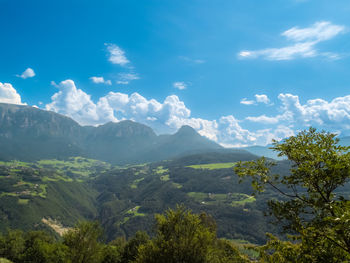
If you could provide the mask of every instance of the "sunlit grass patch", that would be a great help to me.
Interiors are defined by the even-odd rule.
[[[24,162],[15,160],[13,161],[7,161],[9,162],[4,161],[0,161],[0,166],[15,167],[30,167],[31,165],[31,163]]]
[[[244,205],[248,203],[252,203],[256,201],[256,198],[254,196],[250,196],[245,194],[237,194],[237,197],[235,197],[239,200],[236,200],[232,201],[231,205],[233,206],[237,206]]]
[[[53,182],[60,181],[71,182],[74,180],[71,178],[59,175],[55,175],[51,177],[46,176],[42,177],[42,181],[44,182],[51,181],[55,181]]]
[[[248,194],[238,193],[230,193],[224,194],[196,192],[191,192],[187,193],[187,195],[192,198],[196,201],[202,204],[209,205],[215,205],[219,203],[224,203],[228,204],[232,206],[242,206],[248,203],[251,203],[256,201],[256,199],[252,196],[246,195]]]
[[[145,179],[143,178],[139,178],[141,179],[137,179],[133,181],[133,183],[129,186],[133,189],[136,189],[138,187],[138,183],[139,183]]]
[[[182,188],[183,186],[181,184],[177,183],[172,183],[172,186],[178,189]]]
[[[28,204],[29,200],[30,199],[23,199],[19,198],[18,200],[18,204],[24,205]]]
[[[168,169],[164,169],[163,166],[158,166],[155,171],[156,174],[162,174],[167,173],[170,171]]]
[[[100,169],[105,170],[111,167],[111,165],[107,163],[97,160],[80,157],[72,157],[67,160],[58,160],[54,159],[46,160],[41,160],[37,162],[37,165],[42,168],[59,170],[66,173],[70,172],[74,176],[83,177],[87,177],[96,171],[96,169]]]
[[[169,174],[164,175],[160,176],[160,180],[163,181],[169,181],[170,179]]]
[[[140,216],[142,217],[146,215],[147,214],[141,213],[139,213],[138,210],[139,210],[141,206],[135,206],[135,207],[127,211],[126,214],[133,216],[133,217]]]
[[[195,165],[185,166],[187,167],[195,169],[205,169],[209,170],[222,169],[232,168],[237,164],[234,162],[230,162],[228,163],[219,163],[205,164]]]

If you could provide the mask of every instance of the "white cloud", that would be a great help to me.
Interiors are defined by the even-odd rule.
[[[117,84],[121,84],[125,85],[130,83],[130,81],[140,79],[138,75],[134,73],[121,73],[117,75],[119,76],[118,77]]]
[[[17,92],[15,88],[9,83],[1,83],[0,81],[0,103],[4,103],[15,104],[23,105],[24,103],[21,102],[21,97]]]
[[[107,50],[109,53],[109,58],[108,60],[113,64],[117,64],[123,66],[125,66],[130,63],[130,62],[125,55],[125,52],[118,46],[114,44],[104,44],[107,46]]]
[[[246,120],[252,121],[253,122],[269,124],[275,124],[279,122],[280,121],[278,117],[269,117],[265,115],[260,115],[262,116],[253,117],[249,116],[251,117],[246,117]]]
[[[68,116],[72,118],[83,125],[93,124],[92,125],[100,123],[102,120],[101,116],[98,114],[96,105],[92,101],[90,96],[80,89],[76,88],[74,81],[70,80],[65,80],[58,85],[59,91],[51,97],[52,102],[46,105],[46,109],[52,111]],[[108,121],[108,118],[102,121]]]
[[[16,76],[21,78],[24,79],[31,78],[35,76],[35,73],[33,69],[29,68],[28,68],[20,75],[16,75]]]
[[[350,95],[342,97],[338,97],[330,101],[323,100],[318,98],[309,100],[304,104],[301,103],[299,97],[296,95],[284,93],[278,95],[278,98],[281,104],[280,109],[282,113],[274,116],[269,116],[263,115],[246,117],[246,120],[267,125],[273,124],[284,125],[292,125],[301,129],[311,126],[323,128],[333,132],[338,131],[342,132],[342,134],[349,135],[350,123]]]
[[[269,60],[290,60],[298,58],[304,58],[322,56],[332,59],[336,59],[340,58],[340,55],[332,52],[319,52],[315,46],[319,43],[333,38],[341,33],[345,33],[346,29],[344,26],[339,25],[335,25],[327,21],[315,22],[311,27],[303,28],[294,27],[280,34],[285,37],[290,41],[295,43],[281,48],[271,48],[253,51],[251,50],[246,50],[239,52],[238,57],[244,59],[251,58],[251,59],[260,57]]]
[[[181,100],[175,95],[170,95],[162,102],[152,99],[147,99],[138,93],[134,93],[130,95],[118,92],[109,92],[106,96],[100,97],[96,104],[94,103],[89,95],[77,88],[72,80],[66,80],[57,85],[59,91],[52,96],[52,102],[46,105],[46,109],[54,111],[71,117],[83,125],[94,125],[103,124],[109,121],[116,122],[125,119],[129,119],[151,126],[157,133],[167,133],[174,132],[183,125],[189,125],[198,131],[201,135],[227,146],[239,146],[255,144],[265,144],[270,143],[271,138],[281,137],[284,131],[289,134],[291,129],[283,128],[259,130],[255,132],[242,128],[240,121],[231,115],[222,117],[218,120],[209,120],[191,117],[191,112]]]
[[[267,95],[263,94],[259,95],[260,94],[256,94],[255,97],[257,102],[260,103],[268,104],[270,101],[270,100]]]
[[[130,95],[118,92],[109,92],[106,96],[100,97],[96,104],[92,101],[90,96],[81,90],[77,88],[72,80],[65,80],[58,85],[59,91],[52,96],[52,102],[46,105],[46,109],[54,111],[71,117],[83,125],[94,125],[103,124],[109,121],[117,121],[125,119],[130,119],[150,126],[159,133],[167,133],[174,132],[183,125],[189,125],[196,129],[200,134],[218,142],[234,142],[238,145],[241,140],[248,142],[256,141],[254,137],[249,131],[242,129],[237,120],[232,116],[224,117],[217,121],[191,117],[191,112],[181,100],[175,95],[167,96],[163,102],[159,102],[153,99],[147,99],[138,93],[134,93]]]
[[[329,102],[325,100],[321,99],[315,99],[309,100],[303,105],[301,104],[298,96],[290,94],[280,94],[278,97],[282,104],[282,109],[286,112],[293,116],[293,120],[301,124],[308,125],[321,125],[328,128],[345,130],[350,124],[350,95],[336,98]]]
[[[242,104],[247,105],[251,105],[255,104],[255,101],[253,100],[248,100],[247,98],[243,98],[240,102]]]
[[[109,85],[113,84],[111,82],[111,80],[105,80],[104,77],[100,77],[92,76],[94,77],[90,77],[90,79],[93,83],[100,84],[104,84]]]
[[[239,54],[240,57],[248,57],[253,56],[253,54],[251,54],[255,52],[247,51],[241,51]]]
[[[267,95],[263,94],[255,94],[257,95],[253,95],[255,96],[255,100],[249,100],[246,98],[241,99],[240,103],[244,105],[257,105],[258,103],[269,104],[270,102],[270,100]]]
[[[279,102],[278,114],[270,116],[264,114],[259,116],[249,116],[240,121],[234,115],[223,116],[215,120],[208,120],[191,116],[191,111],[179,97],[175,95],[167,96],[162,102],[154,99],[148,99],[137,93],[128,94],[117,92],[111,92],[94,102],[88,94],[77,88],[72,80],[66,80],[56,85],[59,91],[52,96],[52,102],[46,105],[46,109],[54,111],[71,117],[83,125],[97,125],[112,121],[117,122],[121,120],[128,119],[148,125],[158,133],[173,133],[183,125],[188,125],[197,130],[200,134],[226,146],[264,145],[270,143],[272,139],[281,139],[292,135],[298,130],[304,129],[311,125],[333,131],[340,132],[344,135],[349,135],[350,125],[350,95],[336,98],[330,101],[319,99],[312,99],[303,104],[297,95],[283,93],[278,96]],[[10,84],[0,84],[0,98],[6,97],[21,104],[20,97]],[[257,94],[255,103],[269,103],[269,97]],[[257,125],[255,129],[248,129],[244,127],[248,122],[252,125]],[[2,95],[5,89],[9,95]]]
[[[321,21],[323,22],[318,22],[314,23],[311,27],[306,28],[302,28],[294,27],[282,33],[282,36],[284,36],[291,41],[300,42],[306,41],[317,42],[325,41],[333,38],[339,34],[343,32],[345,32],[345,27],[340,25],[335,25],[330,22],[326,21]]]
[[[174,88],[181,90],[183,90],[187,88],[187,84],[184,82],[174,82],[173,85]]]

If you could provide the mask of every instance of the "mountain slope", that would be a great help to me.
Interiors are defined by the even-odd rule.
[[[84,150],[80,147],[79,138],[81,138],[82,129],[76,122],[69,118],[55,113],[41,110],[32,107],[6,104],[0,103],[0,159],[5,160],[18,159],[27,161],[43,158],[63,158],[67,156],[82,155]]]
[[[23,106],[0,103],[0,146],[2,150],[0,154],[0,160],[16,160],[32,161],[43,159],[64,159],[73,156],[80,156],[98,159],[118,164],[137,163],[156,161],[171,158],[180,154],[201,150],[212,150],[221,149],[221,146],[199,135],[195,130],[188,126],[182,127],[176,134],[157,136],[151,128],[145,125],[129,121],[123,121],[116,123],[111,122],[97,127],[81,126],[73,120],[59,114],[27,106]]]
[[[274,151],[270,149],[271,145],[266,145],[268,146],[252,146],[244,147],[243,149],[251,153],[259,156],[263,156],[269,158],[271,158],[277,160],[281,160],[284,158],[278,157],[277,152]]]

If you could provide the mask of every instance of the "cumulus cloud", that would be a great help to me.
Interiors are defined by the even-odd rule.
[[[91,96],[80,89],[76,88],[74,81],[70,80],[66,80],[57,85],[59,91],[51,97],[52,102],[46,105],[46,109],[54,111],[71,117],[83,125],[94,125],[106,123],[108,121],[118,121],[124,119],[131,119],[135,121],[152,125],[160,131],[168,132],[177,128],[182,119],[187,119],[190,115],[190,111],[180,99],[174,95],[169,96],[161,103],[153,99],[149,100],[137,93],[134,93],[130,95],[117,92],[109,92],[106,96],[100,97],[96,104],[91,100]]]
[[[174,95],[167,96],[162,103],[154,99],[148,99],[137,93],[132,93],[131,95],[118,92],[110,92],[106,95],[98,99],[97,103],[92,102],[90,95],[77,88],[72,80],[66,80],[56,85],[59,91],[52,96],[52,102],[46,105],[46,109],[54,111],[68,116],[74,119],[83,125],[94,125],[103,124],[109,121],[117,122],[121,120],[128,119],[151,126],[157,133],[169,133],[174,132],[183,125],[189,125],[196,129],[200,134],[218,142],[229,143],[236,146],[243,142],[248,143],[259,141],[254,134],[242,128],[236,119],[232,116],[222,117],[219,121],[215,120],[207,120],[199,118],[192,118],[190,109],[186,107],[184,102],[180,100],[178,96]]]
[[[90,79],[93,83],[100,84],[104,84],[109,85],[113,84],[111,82],[111,80],[105,80],[104,77],[100,77],[92,76],[94,77],[90,77]]]
[[[313,24],[312,26],[304,28],[294,27],[285,31],[281,35],[285,37],[288,41],[292,42],[292,44],[279,48],[270,48],[259,50],[244,50],[238,53],[239,58],[251,58],[251,59],[260,57],[267,60],[290,60],[298,58],[304,58],[322,56],[332,59],[338,59],[341,55],[330,52],[320,52],[316,49],[316,45],[321,42],[329,40],[346,31],[345,27],[341,25],[335,25],[328,21],[321,21]]]
[[[124,51],[118,46],[114,44],[104,44],[106,45],[109,56],[108,60],[113,64],[117,64],[123,66],[125,66],[131,62],[127,59],[127,58]]]
[[[241,104],[246,105],[257,105],[258,103],[269,104],[270,102],[270,100],[267,95],[263,94],[257,94],[253,97],[255,97],[255,100],[248,100],[247,98],[243,98],[240,102]]]
[[[9,83],[1,83],[0,81],[0,103],[4,103],[15,104],[23,105],[24,103],[21,102],[21,97],[17,92],[15,88]]]
[[[139,79],[139,76],[137,74],[133,73],[119,73],[118,76],[117,84],[121,84],[125,85],[130,83],[130,81]]]
[[[293,120],[299,123],[306,125],[321,125],[328,128],[345,130],[349,128],[350,124],[350,95],[336,98],[329,102],[325,100],[321,99],[315,99],[309,100],[303,105],[301,104],[298,96],[290,94],[280,94],[278,97],[282,104],[282,109],[287,113],[293,116]]]
[[[21,78],[24,79],[31,78],[35,76],[35,73],[33,69],[29,68],[28,68],[20,75],[16,75],[16,76]]]
[[[92,101],[90,96],[80,89],[76,88],[74,81],[70,80],[65,80],[57,85],[59,91],[51,97],[52,102],[46,105],[46,109],[52,111],[71,117],[82,125],[97,124],[101,122],[101,116],[98,114],[96,105]],[[108,122],[108,119],[103,120]]]
[[[270,101],[270,100],[267,95],[263,94],[259,95],[260,94],[256,94],[255,97],[257,102],[260,103],[268,104]]]
[[[181,90],[183,90],[187,88],[187,84],[184,82],[174,82],[173,85],[174,88]]]
[[[252,116],[246,117],[246,120],[267,125],[271,124],[286,125],[292,125],[301,129],[311,126],[317,127],[331,131],[339,131],[344,135],[350,135],[348,131],[350,128],[350,95],[342,97],[338,97],[330,101],[318,98],[309,100],[308,99],[304,105],[300,101],[299,96],[287,93],[281,93],[278,97],[280,104],[280,113],[273,116],[259,115],[261,116]]]
[[[232,115],[224,116],[213,120],[209,120],[191,116],[191,111],[179,97],[175,95],[168,96],[162,101],[146,98],[138,93],[127,94],[119,92],[111,92],[99,98],[96,102],[92,101],[91,97],[82,90],[77,88],[72,80],[66,80],[56,85],[58,92],[53,95],[51,103],[46,105],[46,109],[54,111],[71,117],[83,125],[96,125],[103,124],[109,121],[117,122],[126,119],[133,120],[150,126],[158,133],[173,133],[183,125],[188,125],[197,130],[200,134],[225,146],[234,147],[252,145],[266,145],[273,139],[281,139],[293,135],[296,130],[304,129],[311,125],[333,131],[339,131],[346,135],[350,135],[347,131],[350,130],[350,95],[336,98],[330,101],[317,98],[301,103],[297,95],[282,93],[278,96],[279,105],[277,105],[278,114],[268,116],[264,114],[259,116],[249,116],[241,120]],[[10,84],[0,84],[0,98],[8,98],[20,104],[20,97]],[[269,103],[269,98],[263,94],[256,94],[254,103]],[[246,124],[257,125],[255,129],[247,129]]]

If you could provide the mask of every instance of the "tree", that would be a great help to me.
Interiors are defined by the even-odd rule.
[[[63,263],[67,262],[66,251],[67,253],[68,248],[61,243],[56,241],[53,237],[46,233],[42,231],[35,231],[23,232],[19,230],[9,230],[7,234],[0,238],[0,257],[4,257],[13,261],[14,262],[32,262],[41,263],[39,262],[48,263]]]
[[[24,233],[20,230],[9,230],[7,234],[5,236],[1,236],[0,239],[0,257],[4,257],[12,261],[20,261],[22,258],[23,254],[25,250],[25,244]]]
[[[102,249],[103,247],[99,240],[102,236],[103,232],[101,226],[96,222],[80,222],[75,228],[67,232],[63,237],[63,242],[69,249],[69,255],[71,262],[78,263],[91,263],[100,262],[102,257]]]
[[[156,215],[157,225],[157,233],[156,237],[145,245],[140,247],[138,256],[136,262],[149,263],[165,262],[170,263],[180,262],[197,263],[204,262],[210,247],[214,242],[216,234],[212,227],[205,224],[205,222],[197,215],[193,214],[182,206],[178,206],[176,210],[167,210],[164,215]]]
[[[42,231],[30,231],[25,234],[25,250],[22,257],[22,262],[50,263],[63,263],[68,261],[66,256],[68,248],[61,243],[55,241],[53,237],[47,233]]]
[[[138,250],[138,254],[135,262],[141,263],[207,263],[249,262],[245,256],[240,255],[239,251],[227,241],[217,239],[216,234],[216,225],[214,219],[204,213],[197,215],[188,210],[183,206],[179,206],[174,210],[170,209],[165,212],[165,215],[156,215],[157,225],[156,223],[157,235],[145,244],[140,246]]]
[[[122,258],[122,262],[126,262],[124,263],[130,262],[134,262],[137,256],[139,247],[142,245],[147,244],[148,240],[149,242],[149,237],[146,232],[145,232],[140,231],[136,232],[135,236],[130,239],[125,245],[123,248]]]
[[[243,178],[248,177],[252,178],[252,186],[257,193],[264,191],[267,186],[281,194],[281,199],[269,201],[270,212],[283,226],[288,235],[289,241],[281,241],[277,238],[270,235],[270,241],[260,249],[263,260],[267,262],[347,262],[350,258],[350,200],[343,194],[344,188],[341,188],[350,180],[350,147],[341,147],[335,134],[328,133],[323,131],[319,132],[315,128],[311,128],[280,142],[274,141],[272,149],[278,152],[279,157],[285,156],[290,160],[291,164],[290,174],[283,176],[273,173],[271,168],[277,164],[273,161],[263,158],[254,161],[244,162],[239,162],[234,169],[237,175]]]

